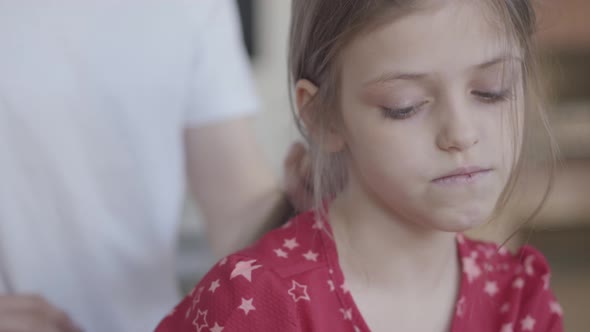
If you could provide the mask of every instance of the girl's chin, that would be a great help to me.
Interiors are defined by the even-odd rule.
[[[489,220],[490,216],[489,214],[478,216],[459,216],[445,220],[439,220],[431,225],[435,228],[445,232],[454,232],[459,233],[468,231],[483,225]]]

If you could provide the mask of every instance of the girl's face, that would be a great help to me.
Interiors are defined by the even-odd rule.
[[[347,46],[340,55],[341,75],[341,106],[343,125],[337,136],[349,153],[349,190],[357,190],[399,218],[444,231],[463,231],[483,222],[490,217],[509,176],[520,141],[523,117],[522,92],[519,53],[500,38],[497,26],[491,24],[483,9],[472,1],[446,3],[438,8],[405,16],[375,31],[360,36]]]

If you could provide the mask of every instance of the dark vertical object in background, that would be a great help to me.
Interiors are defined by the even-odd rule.
[[[237,0],[239,8],[242,26],[243,36],[247,51],[250,57],[251,58],[255,56],[255,47],[256,45],[254,36],[255,8],[254,0]]]

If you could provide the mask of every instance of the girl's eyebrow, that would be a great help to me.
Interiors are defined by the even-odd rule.
[[[505,54],[503,55],[497,56],[488,61],[485,62],[474,66],[473,67],[477,69],[485,69],[501,63],[508,62],[517,62],[519,63],[523,61],[520,57],[509,54]]]
[[[430,74],[422,73],[413,73],[391,72],[387,72],[374,79],[372,79],[362,85],[367,86],[376,84],[380,84],[398,80],[403,80],[418,81],[427,78]]]
[[[372,79],[363,84],[365,86],[369,86],[375,84],[380,84],[398,80],[420,81],[426,79],[430,74],[426,73],[398,72],[388,72],[381,75],[374,79]],[[474,69],[486,69],[495,65],[507,62],[522,62],[522,59],[520,57],[509,54],[504,54],[495,57],[491,59],[480,64],[474,65],[469,68]]]

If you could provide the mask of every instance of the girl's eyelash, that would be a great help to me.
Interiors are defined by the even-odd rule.
[[[493,104],[506,101],[512,99],[512,89],[507,89],[499,92],[477,91],[472,91],[472,94],[479,98],[483,102],[489,104]],[[406,119],[410,117],[416,113],[420,108],[428,102],[426,101],[415,105],[404,108],[393,109],[384,107],[382,110],[384,117],[391,118],[397,120],[401,120]]]
[[[506,101],[512,99],[512,91],[509,89],[498,92],[475,91],[471,93],[480,99],[485,103],[492,104],[494,103]]]
[[[391,118],[397,120],[402,120],[410,117],[416,113],[420,108],[421,107],[427,103],[428,102],[423,102],[416,105],[404,108],[395,109],[387,108],[386,107],[382,108],[383,115],[388,118]]]

